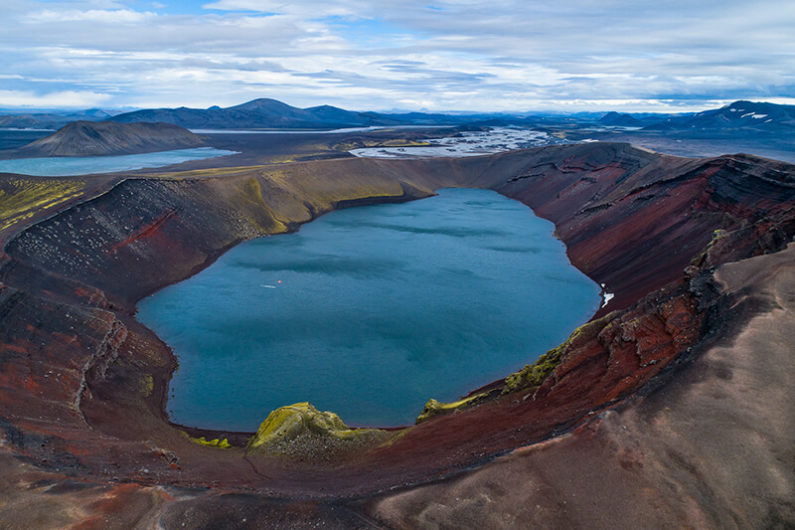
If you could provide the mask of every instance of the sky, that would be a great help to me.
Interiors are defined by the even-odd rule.
[[[583,111],[682,112],[714,108],[738,99],[795,104],[795,1],[791,0],[400,0],[396,1],[334,0],[217,0],[208,2],[181,0],[82,0],[66,1],[1,0],[0,5],[0,108],[127,108],[231,106],[264,96],[299,107],[328,104],[354,110],[476,111],[480,112]]]

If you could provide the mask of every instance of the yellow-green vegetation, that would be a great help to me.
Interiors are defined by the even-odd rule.
[[[261,168],[263,165],[256,165],[254,166],[247,166],[225,167],[202,169],[176,172],[160,173],[153,173],[147,176],[147,178],[157,177],[158,178],[166,178],[172,180],[181,180],[197,178],[203,178],[219,176],[228,176],[237,175]]]
[[[525,389],[537,387],[549,376],[562,361],[565,353],[580,342],[589,340],[603,329],[606,323],[613,319],[615,311],[598,319],[591,321],[576,329],[565,342],[540,356],[537,361],[508,376],[505,380],[505,385],[501,393],[505,394]]]
[[[326,150],[322,151],[288,155],[283,155],[268,157],[267,161],[271,164],[285,164],[298,162],[309,161],[318,158],[328,157],[334,151]]]
[[[198,437],[192,437],[183,431],[179,431],[190,441],[204,446],[218,448],[223,449],[227,449],[231,447],[231,445],[226,437],[222,439],[216,438],[211,440],[207,440],[204,436]]]
[[[723,229],[717,229],[713,231],[713,235],[711,239],[706,248],[706,258],[709,259],[712,251],[721,239],[725,237],[729,233]]]
[[[274,164],[279,164],[292,163],[298,160],[294,155],[282,155],[278,156],[268,157],[268,162]]]
[[[150,397],[153,391],[154,387],[154,382],[152,374],[143,374],[140,380],[140,389],[142,394],[146,397]]]
[[[247,450],[297,457],[302,459],[325,460],[342,451],[364,449],[386,441],[393,436],[391,432],[375,429],[352,429],[345,425],[338,415],[332,412],[318,410],[308,402],[303,402],[282,407],[271,412],[247,445]]]
[[[8,179],[0,184],[0,230],[4,230],[23,220],[33,217],[37,212],[49,209],[69,200],[78,197],[83,193],[85,186],[84,182],[73,180],[52,179],[44,180],[31,180],[19,177]]]
[[[397,138],[380,141],[376,140],[368,140],[350,141],[338,143],[332,146],[332,150],[346,152],[354,149],[363,148],[392,147],[426,147],[432,145],[427,141],[422,141],[406,139],[401,139]]]
[[[708,263],[711,253],[720,240],[728,234],[728,231],[721,229],[714,229],[710,240],[700,253],[697,254],[691,261],[691,265],[698,267]]]
[[[382,146],[389,147],[426,147],[431,145],[431,143],[427,141],[408,140],[400,139],[393,139],[381,143]]]
[[[429,399],[424,408],[416,420],[417,425],[437,415],[450,413],[460,409],[474,404],[478,401],[488,396],[488,392],[476,394],[458,401],[445,403],[446,402],[440,402],[434,399]]]
[[[300,206],[305,209],[311,208],[316,212],[330,211],[338,202],[369,198],[388,197],[398,197],[403,195],[404,191],[399,182],[367,171],[363,171],[362,159],[351,159],[343,161],[329,161],[322,165],[322,169],[313,164],[299,164],[291,166],[273,166],[262,171],[260,176],[284,193],[301,198]],[[302,221],[300,217],[289,215],[290,218]]]
[[[264,233],[273,234],[286,232],[287,228],[286,223],[279,219],[275,211],[269,206],[265,200],[260,183],[257,177],[251,177],[244,182],[241,190],[247,200],[248,200],[256,206],[255,212],[246,216],[248,221]]]

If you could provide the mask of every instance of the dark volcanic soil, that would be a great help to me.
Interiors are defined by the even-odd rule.
[[[99,528],[108,517],[122,526],[246,526],[413,527],[622,526],[769,526],[793,524],[792,411],[786,388],[792,374],[791,322],[795,265],[786,247],[795,232],[795,166],[749,156],[687,159],[651,153],[622,144],[589,144],[551,147],[467,159],[405,160],[338,159],[251,167],[215,168],[151,177],[73,179],[67,182],[8,176],[2,179],[4,256],[0,276],[0,409],[2,490],[7,501],[0,509],[0,521],[58,526],[79,522]],[[388,444],[330,460],[320,452],[303,461],[201,445],[167,421],[163,410],[167,384],[176,362],[162,342],[133,318],[137,300],[206,266],[230,246],[248,238],[287,231],[331,209],[381,201],[411,200],[444,186],[487,187],[531,205],[537,214],[553,221],[573,264],[617,296],[556,352],[561,358],[549,377],[538,382],[529,374],[495,385],[477,403],[405,430]]]

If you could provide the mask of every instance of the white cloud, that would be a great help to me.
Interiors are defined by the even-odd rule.
[[[152,18],[158,16],[154,13],[148,12],[139,12],[127,9],[109,10],[64,10],[58,11],[48,9],[33,13],[26,16],[26,21],[35,24],[39,24],[56,23],[60,24],[68,22],[85,22],[107,24],[135,24],[144,22]]]
[[[366,3],[354,1],[320,1],[314,0],[289,2],[268,0],[219,0],[219,1],[203,5],[203,9],[209,9],[233,11],[249,11],[261,13],[272,13],[292,15],[304,18],[319,18],[333,16],[358,18],[366,12],[372,11],[374,6]]]
[[[4,90],[0,90],[0,106],[7,107],[62,108],[86,108],[99,106],[107,102],[111,99],[111,95],[85,91],[66,91],[38,94],[26,91]]]
[[[742,98],[785,98],[795,90],[795,9],[782,8],[776,0],[670,1],[663,6],[651,1],[607,0],[574,0],[552,3],[535,0],[407,0],[392,3],[355,0],[302,1],[256,0],[220,0],[179,15],[134,8],[141,3],[158,10],[158,2],[122,4],[112,0],[63,0],[59,2],[4,0],[4,26],[0,41],[0,87],[6,94],[93,94],[114,105],[142,104],[203,106],[238,103],[254,97],[272,97],[303,106],[326,103],[360,109],[380,109],[417,105],[430,109],[512,110],[613,104],[623,109],[660,109]]]
[[[753,98],[755,101],[771,103],[785,105],[795,105],[795,97],[760,97],[758,98]]]

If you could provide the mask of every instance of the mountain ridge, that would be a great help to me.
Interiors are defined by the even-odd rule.
[[[329,128],[394,124],[394,120],[384,119],[377,114],[360,113],[326,105],[301,109],[271,98],[259,98],[238,105],[222,108],[215,106],[205,109],[198,109],[183,107],[175,109],[145,109],[121,114],[108,118],[108,121],[131,123],[146,121],[156,121],[178,125],[182,127],[198,129],[203,128],[233,129],[254,128]]]
[[[720,108],[704,111],[688,116],[669,118],[658,123],[646,126],[644,130],[664,131],[701,130],[751,130],[761,132],[779,132],[784,131],[795,132],[795,105],[785,105],[762,102],[753,102],[745,100],[739,100]]]

